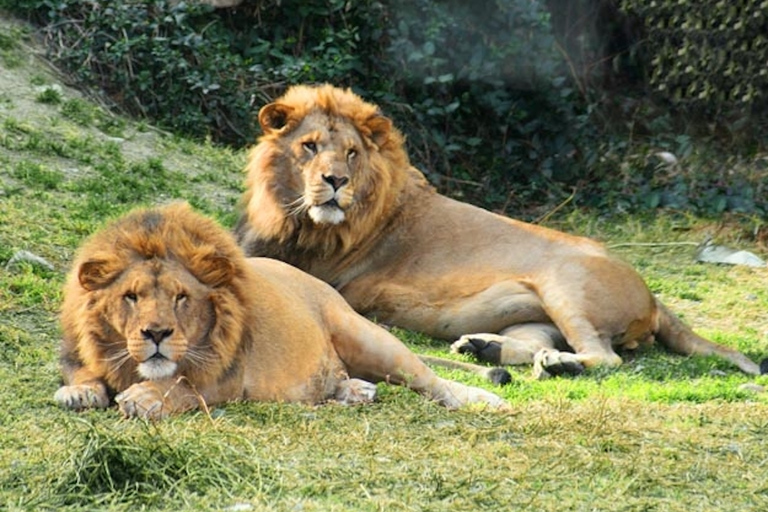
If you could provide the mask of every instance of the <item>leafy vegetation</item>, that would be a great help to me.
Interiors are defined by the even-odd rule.
[[[247,0],[235,9],[214,9],[199,2],[125,1],[105,4],[75,0],[0,0],[0,5],[39,22],[50,58],[79,81],[105,92],[117,108],[149,119],[174,132],[240,147],[256,137],[255,112],[293,83],[326,82],[352,87],[381,106],[407,134],[413,160],[442,191],[500,211],[534,213],[572,197],[575,204],[610,210],[642,211],[662,207],[691,209],[708,215],[729,212],[766,215],[765,188],[763,110],[765,8],[757,1],[735,7],[712,0],[711,8],[689,9],[686,2],[611,2],[604,0],[491,1],[476,5],[457,0],[443,1]],[[730,154],[726,171],[698,165],[726,151]],[[680,165],[662,168],[653,156],[662,150],[674,154]],[[10,36],[0,43],[0,52],[9,59]],[[83,117],[74,103],[70,115]],[[716,13],[705,21],[700,12]]]
[[[768,85],[768,70],[758,64],[768,58],[768,37],[765,30],[768,25],[768,4],[760,0],[749,0],[735,5],[712,0],[697,4],[700,9],[691,9],[687,2],[665,1],[651,3],[634,0],[625,0],[621,3],[624,11],[642,20],[647,38],[643,51],[648,54],[649,84],[661,95],[673,103],[687,107],[686,111],[704,110],[710,113],[739,115],[741,124],[748,121],[751,108],[760,111],[768,104],[764,91]]]

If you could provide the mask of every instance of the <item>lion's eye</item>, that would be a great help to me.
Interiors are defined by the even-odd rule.
[[[302,146],[309,152],[312,154],[316,154],[317,152],[317,146],[315,142],[309,141],[305,141],[307,142],[303,142]]]
[[[123,297],[127,302],[132,303],[136,303],[137,301],[137,297],[136,293],[132,292],[126,292]]]
[[[187,295],[187,294],[183,292],[176,294],[175,301],[178,303],[180,303],[186,300],[188,296]]]
[[[347,151],[347,158],[350,160],[354,159],[357,156],[358,152],[353,148],[352,148]]]

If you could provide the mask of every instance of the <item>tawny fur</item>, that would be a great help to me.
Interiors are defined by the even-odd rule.
[[[375,105],[365,102],[349,90],[327,86],[296,86],[260,111],[259,118],[264,134],[249,154],[245,195],[236,234],[247,255],[279,258],[333,285],[358,312],[388,323],[456,342],[453,349],[474,352],[487,361],[505,364],[530,363],[537,359],[555,368],[558,364],[584,366],[621,364],[615,348],[631,348],[658,340],[672,350],[684,354],[718,354],[751,375],[760,371],[745,355],[697,336],[651,294],[639,274],[593,241],[507,218],[437,194],[419,171],[410,165],[401,134]],[[346,201],[329,201],[331,184],[345,183],[332,193]],[[311,205],[329,215],[307,215]],[[306,193],[321,188],[324,182],[327,190],[319,194]],[[306,208],[292,209],[299,197]]]
[[[505,402],[489,392],[440,379],[392,335],[354,312],[334,289],[324,283],[282,262],[258,258],[246,259],[230,233],[181,203],[161,208],[133,212],[95,235],[81,247],[65,286],[61,318],[63,333],[61,363],[64,385],[56,392],[56,401],[68,408],[107,407],[114,395],[124,415],[160,418],[173,413],[235,400],[296,401],[314,404],[360,388],[348,385],[351,378],[400,383],[451,408],[475,401],[503,408]]]

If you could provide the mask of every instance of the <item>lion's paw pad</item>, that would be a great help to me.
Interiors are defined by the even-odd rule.
[[[542,349],[534,355],[533,376],[538,379],[544,379],[552,376],[571,375],[579,375],[584,371],[584,367],[575,354],[548,349]]]
[[[500,386],[511,384],[513,381],[512,377],[509,371],[504,368],[496,367],[488,370],[486,377],[494,384]]]
[[[481,338],[464,335],[452,344],[450,348],[451,352],[461,354],[466,354],[475,355],[487,347],[488,343],[487,341]]]
[[[451,345],[451,352],[461,354],[466,354],[474,356],[477,360],[497,365],[501,363],[501,357],[502,345],[497,335],[481,334],[474,334],[472,335],[466,335],[462,336]]]

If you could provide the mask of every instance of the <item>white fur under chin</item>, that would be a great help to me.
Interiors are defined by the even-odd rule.
[[[166,359],[151,359],[138,365],[138,373],[144,378],[150,380],[159,380],[172,377],[178,367],[176,363]]]
[[[340,208],[333,206],[326,206],[322,205],[320,206],[314,206],[310,207],[308,212],[311,219],[318,224],[330,224],[335,225],[345,221],[345,213]]]

